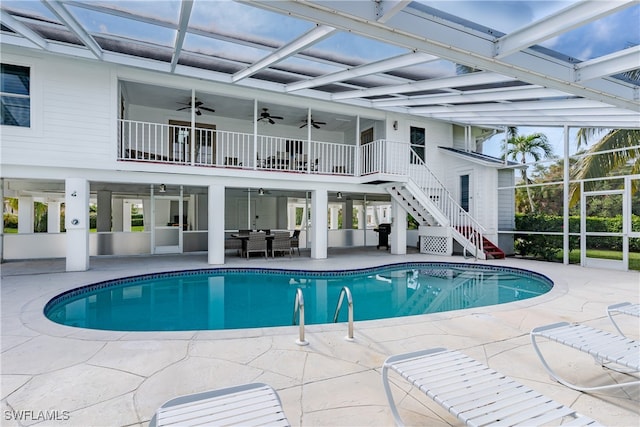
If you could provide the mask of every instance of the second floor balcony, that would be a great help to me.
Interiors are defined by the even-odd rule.
[[[174,164],[206,167],[330,175],[357,177],[379,174],[406,175],[410,157],[409,143],[377,140],[362,145],[295,139],[285,137],[226,131],[209,128],[126,120],[119,120],[118,147],[118,161],[129,161]]]

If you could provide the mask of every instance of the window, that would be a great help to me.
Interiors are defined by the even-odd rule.
[[[460,175],[460,204],[463,209],[467,212],[469,212],[469,196],[470,198],[469,189],[469,175]]]
[[[425,160],[425,147],[426,133],[424,128],[410,127],[410,142],[411,148],[416,154],[424,163]],[[412,163],[420,163],[414,158],[411,154]]]
[[[26,127],[30,127],[30,69],[26,67],[7,64],[1,64],[0,94],[0,98],[2,117],[1,125]]]

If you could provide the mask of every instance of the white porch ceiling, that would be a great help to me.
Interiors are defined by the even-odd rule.
[[[513,2],[473,2],[496,14],[495,24],[452,14],[451,6],[466,6],[466,2],[366,0],[358,1],[300,1],[242,0],[235,2],[191,0],[157,2],[45,0],[40,2],[4,0],[0,5],[1,43],[175,74],[318,99],[481,126],[559,126],[621,128],[640,128],[640,31],[637,26],[640,4],[638,0],[566,1],[552,9],[549,2],[516,2],[517,6],[532,11],[532,16],[505,31],[499,17]],[[549,49],[549,42],[612,17],[630,18],[635,25],[622,29],[627,35],[627,45],[595,49],[599,56],[577,57]]]

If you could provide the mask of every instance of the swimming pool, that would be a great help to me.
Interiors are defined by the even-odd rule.
[[[440,263],[418,263],[412,262],[354,270],[327,272],[271,269],[229,268],[182,271],[131,277],[89,285],[71,290],[55,297],[44,308],[45,316],[56,323],[91,329],[127,331],[175,331],[233,329],[292,325],[294,300],[298,288],[304,295],[306,324],[331,323],[343,285],[350,289],[353,299],[355,321],[369,320],[438,312],[506,303],[542,295],[552,288],[553,282],[543,275],[525,270],[476,264]],[[347,321],[346,303],[338,321]]]

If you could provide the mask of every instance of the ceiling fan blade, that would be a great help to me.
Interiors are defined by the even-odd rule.
[[[315,123],[319,125],[325,125],[328,123],[324,122],[320,122],[316,121]]]
[[[203,105],[203,102],[201,101],[196,101],[195,104],[196,107],[199,107]]]
[[[299,128],[303,128],[307,126],[307,123],[303,123]]]
[[[317,129],[321,128],[319,127],[321,126],[319,126],[315,123],[313,123],[313,127]]]
[[[275,122],[276,121],[272,120],[272,118],[270,118],[268,119],[270,124],[275,124]]]
[[[185,107],[177,109],[177,111],[185,110],[187,109],[191,109],[190,105],[189,107],[188,105],[187,107]]]
[[[283,120],[283,117],[279,116],[270,116],[270,118],[274,119]]]
[[[217,110],[206,107],[198,107],[202,110],[203,110],[211,112],[215,112]]]

